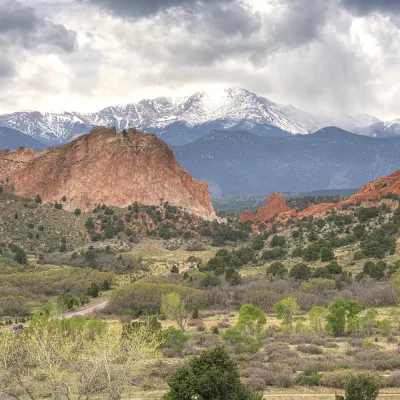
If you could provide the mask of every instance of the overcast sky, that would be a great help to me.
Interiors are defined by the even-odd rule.
[[[123,104],[151,97],[186,95],[216,87],[240,86],[275,101],[292,104],[310,112],[354,113],[365,112],[386,120],[400,117],[400,0],[18,0],[0,0],[0,113],[29,109],[45,111],[96,111],[108,105]]]

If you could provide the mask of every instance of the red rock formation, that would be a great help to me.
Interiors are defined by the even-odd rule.
[[[380,178],[375,181],[367,183],[361,190],[344,201],[337,203],[323,203],[310,206],[305,210],[298,214],[298,218],[322,215],[328,211],[334,209],[341,209],[346,205],[367,202],[373,200],[377,201],[391,194],[394,194],[400,196],[400,170],[390,175]],[[376,205],[375,203],[369,203],[362,206],[371,206]]]
[[[296,214],[296,210],[289,208],[286,204],[285,198],[282,194],[278,193],[274,193],[269,196],[267,201],[267,205],[262,207],[258,210],[257,216],[252,213],[248,210],[243,212],[240,218],[240,222],[250,221],[254,223],[260,222],[264,222],[273,218],[278,217],[283,220],[287,220],[288,219]]]
[[[246,210],[241,214],[239,222],[242,223],[249,222],[247,221],[255,222],[257,217],[249,210]]]
[[[80,208],[84,211],[93,208],[95,204],[106,204],[110,206],[125,207],[136,201],[148,205],[158,205],[166,201],[173,205],[181,207],[192,213],[207,219],[216,218],[211,202],[207,184],[196,180],[187,172],[180,167],[171,150],[165,143],[152,134],[142,134],[134,130],[124,133],[117,134],[115,128],[97,127],[90,134],[82,136],[72,142],[53,149],[48,149],[37,153],[30,149],[21,148],[13,152],[6,150],[0,150],[0,180],[8,181],[12,186],[14,194],[33,197],[39,194],[44,202],[60,202],[63,196],[68,197],[63,207],[68,210]]]

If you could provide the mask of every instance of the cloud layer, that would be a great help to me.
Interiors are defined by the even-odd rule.
[[[216,86],[241,86],[277,101],[293,104],[300,108],[331,113],[368,112],[385,119],[400,117],[400,105],[396,100],[400,94],[400,31],[399,27],[400,9],[398,1],[348,0],[181,0],[19,0],[7,0],[4,4],[0,1],[0,76],[8,78],[5,89],[0,94],[0,112],[16,110],[21,108],[94,110],[115,103],[126,103],[145,97],[186,94]]]

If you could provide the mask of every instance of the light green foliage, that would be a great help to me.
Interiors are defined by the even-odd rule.
[[[0,399],[27,399],[34,400],[46,398],[61,399],[97,399],[101,398],[114,399],[124,398],[132,388],[133,381],[148,376],[148,367],[159,358],[158,348],[160,341],[145,329],[136,332],[127,338],[109,331],[105,322],[97,320],[87,321],[82,317],[68,320],[49,320],[42,318],[33,320],[28,328],[17,334],[9,333],[0,335]]]
[[[341,336],[345,334],[346,328],[346,324],[349,324],[352,330],[357,322],[357,315],[362,309],[362,305],[355,301],[346,301],[337,297],[329,306],[329,313],[326,318],[328,325],[328,330],[335,336]]]
[[[392,321],[388,319],[384,319],[380,321],[378,321],[378,328],[383,336],[388,337],[392,333],[393,327]]]
[[[238,323],[238,327],[245,331],[248,335],[254,335],[262,330],[267,321],[265,314],[263,313],[261,309],[251,304],[246,304],[241,307],[239,314]]]
[[[324,322],[327,311],[324,307],[316,306],[314,306],[309,312],[308,314],[310,322],[310,325],[313,331],[319,333],[323,331],[324,327]]]
[[[377,330],[378,323],[376,318],[378,314],[378,312],[374,309],[368,309],[365,316],[359,318],[360,330],[363,335],[367,336],[371,336],[375,334]]]
[[[189,314],[188,306],[189,300],[188,298],[182,299],[180,293],[173,292],[162,296],[161,302],[161,311],[166,317],[171,319],[177,322],[183,333],[185,330],[185,328]]]
[[[295,315],[299,313],[300,308],[295,299],[289,297],[280,301],[274,305],[274,310],[276,314],[278,319],[282,320],[287,327],[290,333],[293,329],[293,320]]]
[[[170,390],[163,398],[163,400],[187,400],[191,399],[206,400],[261,400],[263,395],[255,393],[241,383],[238,368],[235,362],[230,359],[226,351],[223,347],[217,347],[211,350],[204,351],[198,356],[191,359],[175,371],[169,379],[168,383]]]
[[[185,334],[180,330],[174,327],[170,327],[168,328],[162,332],[162,338],[163,340],[162,347],[170,349],[179,352],[183,351],[185,344],[188,340],[188,336]]]

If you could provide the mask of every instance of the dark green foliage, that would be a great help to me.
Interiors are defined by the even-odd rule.
[[[378,207],[371,207],[369,208],[358,208],[355,213],[356,217],[358,218],[360,222],[364,222],[369,220],[370,219],[378,217],[380,213],[380,211]]]
[[[211,350],[204,351],[198,356],[191,359],[175,371],[169,379],[168,383],[170,390],[163,398],[165,400],[189,400],[193,399],[204,400],[252,400],[263,398],[257,395],[241,383],[237,365],[229,356],[223,347],[217,347]]]
[[[328,262],[334,259],[334,253],[332,249],[328,247],[322,247],[321,252],[321,261],[324,262]]]
[[[267,269],[267,275],[273,275],[273,276],[282,278],[286,275],[287,271],[283,264],[280,262],[273,262]]]
[[[81,210],[77,208],[76,210],[75,208],[74,214],[77,216],[81,215]]]
[[[39,204],[42,203],[42,199],[41,199],[40,195],[37,195],[35,199],[35,203]]]
[[[296,280],[308,280],[311,276],[312,272],[311,268],[307,265],[303,263],[299,263],[292,267],[292,268],[289,273],[289,276],[294,278]]]
[[[17,263],[22,264],[27,264],[27,256],[25,252],[22,248],[18,247],[16,247],[14,257],[14,259]]]
[[[97,283],[94,282],[93,281],[87,290],[87,295],[92,296],[90,297],[97,298],[99,295],[99,287]]]
[[[286,251],[284,248],[280,247],[279,247],[272,248],[274,249],[264,251],[262,256],[263,260],[269,261],[267,260],[275,260],[284,258],[286,255]]]
[[[384,278],[387,270],[388,270],[388,266],[386,262],[382,261],[377,262],[375,263],[371,261],[367,261],[364,265],[363,269],[363,273],[368,276],[372,278],[380,280],[380,279]]]
[[[199,309],[197,306],[193,308],[191,314],[192,318],[194,319],[198,319],[199,317]]]
[[[264,241],[262,235],[255,235],[252,241],[252,249],[257,251],[261,250],[264,246]]]
[[[341,274],[343,271],[342,267],[335,261],[333,261],[326,267],[329,273],[333,275]]]
[[[314,372],[310,374],[309,375],[301,373],[299,373],[296,377],[296,384],[302,386],[320,386],[321,384],[321,379],[323,375],[322,373]]]
[[[311,261],[315,261],[319,260],[321,252],[321,246],[318,244],[310,244],[302,250],[302,256],[304,260],[305,261],[309,262]]]
[[[380,389],[381,385],[379,378],[371,374],[361,374],[360,376],[356,377],[350,379],[346,385],[345,396],[340,395],[336,395],[336,400],[376,400],[379,394]]]
[[[67,199],[68,198],[64,195],[62,198],[62,200],[64,203]]]
[[[170,271],[172,273],[180,274],[179,273],[179,268],[175,265],[173,265]]]
[[[63,209],[62,208],[62,204],[56,202],[55,204],[55,208],[59,210]]]
[[[271,247],[284,247],[286,244],[286,238],[284,236],[280,236],[276,235],[272,238],[271,243]]]

